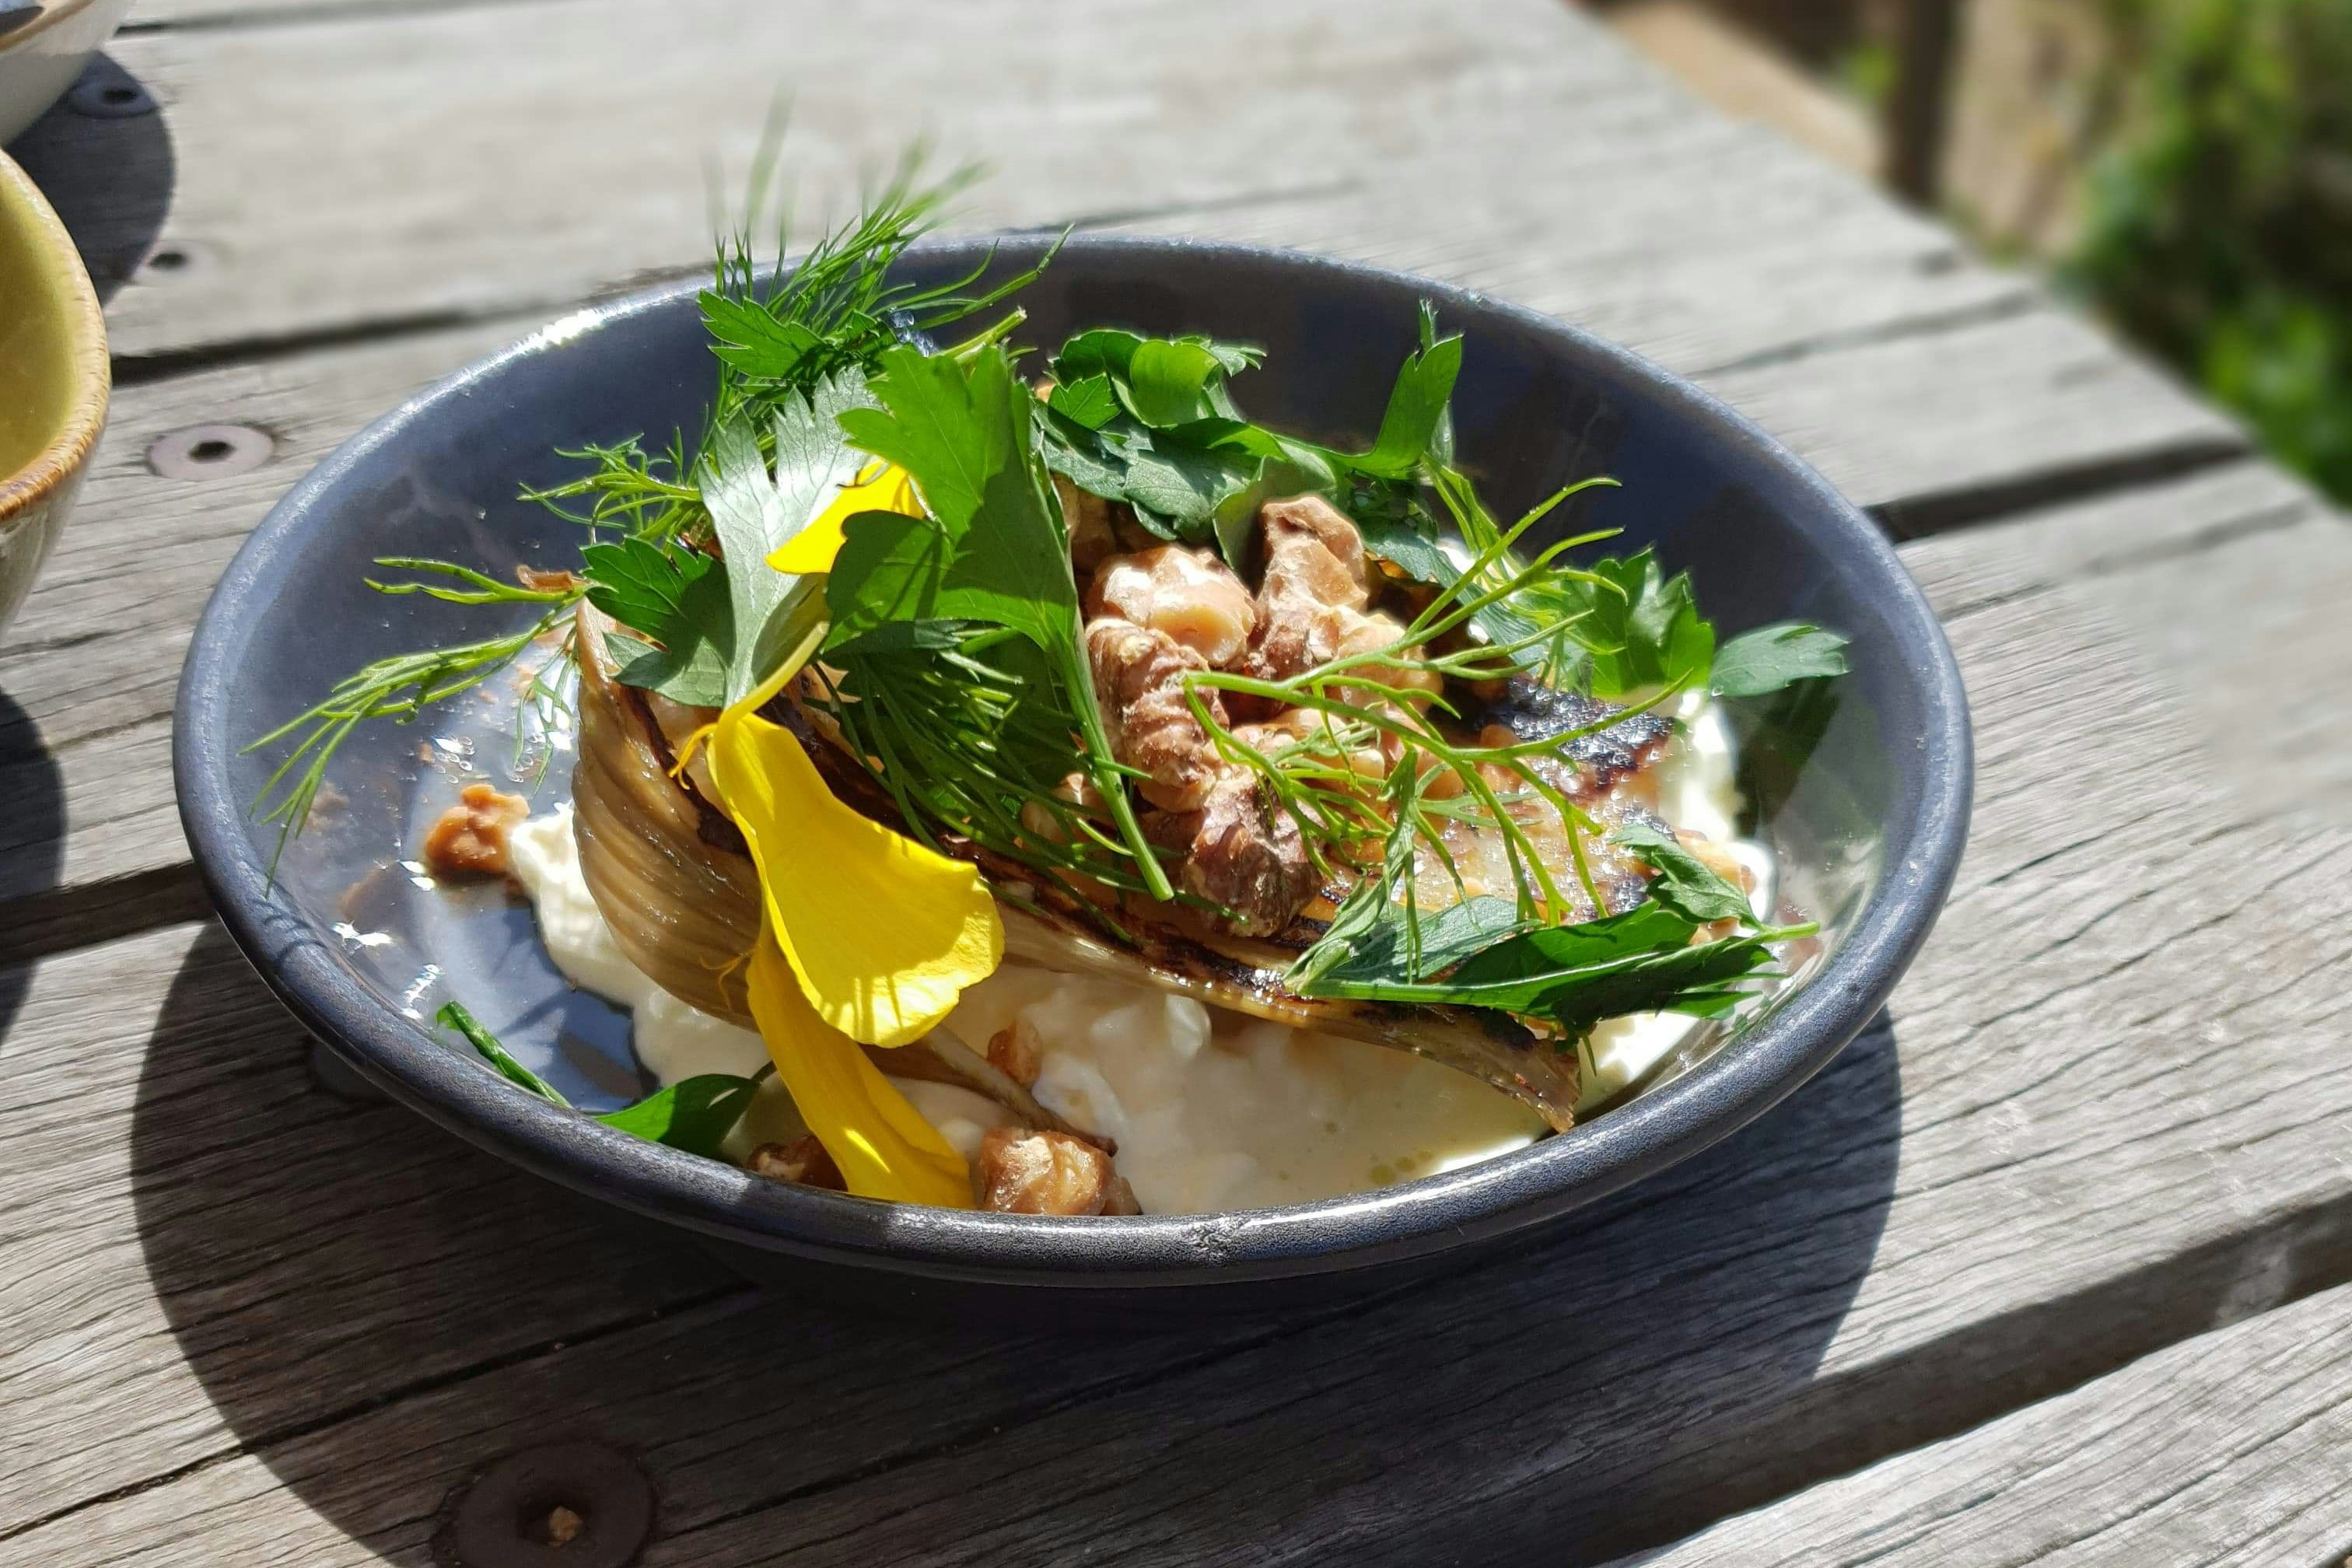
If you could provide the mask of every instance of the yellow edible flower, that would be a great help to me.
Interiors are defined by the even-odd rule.
[[[748,987],[751,1009],[783,1086],[841,1172],[851,1194],[947,1207],[972,1207],[969,1171],[963,1159],[871,1062],[858,1045],[818,1018],[771,931],[764,930],[749,963]]]
[[[719,720],[711,752],[714,779],[758,866],[768,918],[809,1002],[824,1022],[860,1041],[888,1047],[911,1043],[945,1018],[962,989],[994,971],[1003,954],[1003,930],[992,900],[974,867],[938,853],[856,811],[834,795],[792,732],[751,712],[731,710]]]
[[[779,572],[800,575],[828,572],[843,543],[843,526],[848,519],[862,511],[883,510],[917,518],[924,515],[910,476],[904,469],[877,459],[863,468],[852,484],[845,487],[807,525],[768,556],[766,563]]]
[[[963,989],[993,972],[1003,957],[1003,929],[979,872],[866,817],[835,796],[793,733],[757,714],[799,668],[789,661],[761,688],[725,710],[712,728],[709,749],[713,782],[750,850],[762,889],[762,932],[750,960],[748,981],[752,1013],[781,1078],[808,1125],[833,1156],[853,1194],[944,1206],[971,1206],[966,1164],[866,1058],[858,1042],[893,1047],[916,1041],[947,1016]]]

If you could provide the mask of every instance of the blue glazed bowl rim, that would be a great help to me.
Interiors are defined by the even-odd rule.
[[[1361,1194],[1274,1209],[1104,1221],[930,1209],[885,1204],[778,1183],[625,1134],[520,1092],[390,1006],[347,971],[316,929],[273,894],[230,771],[240,740],[228,731],[228,695],[258,618],[299,559],[316,514],[360,460],[514,363],[693,295],[698,284],[677,284],[577,312],[424,390],[342,444],[278,502],[231,561],[197,625],[177,692],[173,755],[182,818],[197,866],[227,931],[295,1016],[379,1088],[468,1141],[565,1185],[669,1224],[736,1244],[917,1276],[1050,1286],[1187,1286],[1348,1270],[1438,1252],[1523,1231],[1682,1160],[1744,1126],[1821,1068],[1874,1017],[1927,937],[1950,888],[1965,843],[1972,783],[1971,737],[1961,677],[1933,610],[1879,530],[1807,464],[1727,405],[1636,354],[1549,317],[1435,281],[1307,254],[1183,239],[1079,235],[1069,239],[1062,258],[1274,268],[1303,274],[1301,287],[1412,289],[1449,313],[1493,312],[1559,344],[1566,361],[1633,389],[1712,442],[1780,472],[1812,507],[1824,548],[1865,564],[1928,721],[1914,753],[1921,784],[1911,820],[1886,824],[1891,852],[1880,883],[1826,964],[1707,1061],[1589,1124],[1493,1160]],[[927,241],[919,253],[946,264],[978,262],[989,245],[1028,246],[1034,236]]]

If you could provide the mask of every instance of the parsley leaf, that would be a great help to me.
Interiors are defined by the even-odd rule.
[[[1578,583],[1562,584],[1564,589],[1581,589],[1586,619],[1580,623],[1578,638],[1591,650],[1591,682],[1597,695],[1616,695],[1650,687],[1703,680],[1714,657],[1715,640],[1712,626],[1698,614],[1686,573],[1665,578],[1652,551],[1646,548],[1626,560],[1606,559],[1591,563],[1588,569],[1612,584],[1617,592]]]
[[[709,557],[697,552],[671,552],[642,538],[631,537],[614,543],[591,543],[582,551],[589,603],[618,622],[649,637],[660,639],[675,621],[685,589],[718,564]]]
[[[1412,983],[1426,981],[1477,952],[1529,930],[1530,922],[1522,918],[1514,900],[1485,894],[1463,900],[1433,914],[1415,916],[1368,879],[1379,895],[1369,919],[1345,936],[1343,950],[1291,985],[1301,995],[1343,994],[1330,986],[1374,984],[1391,979]]]
[[[1048,405],[1056,413],[1088,430],[1099,430],[1118,414],[1119,403],[1107,374],[1097,373],[1073,384],[1056,384],[1048,395]]]
[[[1639,1012],[1671,1011],[1718,1016],[1752,994],[1741,983],[1759,977],[1771,959],[1769,942],[1802,933],[1803,929],[1770,930],[1692,945],[1698,923],[1653,900],[1624,914],[1587,922],[1523,931],[1469,955],[1442,980],[1355,979],[1327,973],[1301,994],[1426,1005],[1452,1005],[1492,1008],[1549,1019],[1576,1036],[1605,1019]]]
[[[632,1105],[596,1118],[604,1124],[649,1141],[712,1158],[720,1158],[723,1141],[740,1121],[757,1090],[758,1079],[729,1074],[704,1074],[680,1080]]]
[[[829,646],[840,646],[889,620],[976,619],[1018,630],[1045,649],[1076,648],[1077,597],[1061,528],[1029,459],[1034,399],[1019,382],[1003,350],[992,346],[976,354],[969,373],[952,360],[904,347],[886,353],[874,389],[881,406],[849,410],[840,425],[856,445],[908,470],[922,493],[929,518],[867,511],[849,520],[825,592],[835,624]]]
[[[757,1078],[709,1073],[684,1079],[629,1106],[593,1119],[625,1132],[710,1158],[721,1158],[721,1143],[740,1119],[768,1068]],[[495,1070],[520,1088],[562,1109],[576,1109],[546,1080],[514,1058],[493,1035],[461,1005],[450,1001],[436,1014],[436,1023],[464,1037]]]
[[[583,550],[589,601],[630,630],[607,634],[607,647],[623,684],[656,691],[688,706],[719,706],[727,700],[727,674],[735,641],[727,574],[719,562],[696,551],[667,551],[634,536],[615,543],[593,544]]]
[[[791,396],[776,410],[772,431],[776,459],[772,474],[748,414],[727,419],[717,427],[698,477],[702,496],[726,559],[726,579],[733,626],[740,629],[728,642],[724,695],[730,702],[756,689],[792,639],[787,629],[804,617],[809,594],[794,592],[798,580],[767,565],[767,556],[804,527],[835,490],[853,480],[865,459],[844,438],[838,416],[873,405],[862,376],[853,367],[814,386],[806,400]]]
[[[1463,338],[1458,334],[1433,342],[1433,320],[1424,306],[1424,346],[1407,357],[1396,380],[1371,450],[1347,460],[1359,472],[1387,479],[1402,479],[1412,475],[1444,434],[1450,446],[1450,431],[1446,431],[1451,395],[1463,361]]]
[[[1729,919],[1751,925],[1756,922],[1753,910],[1741,889],[1717,873],[1672,834],[1641,822],[1629,822],[1612,834],[1610,841],[1627,849],[1656,873],[1649,887],[1649,898],[1699,925]]]
[[[1843,651],[1849,638],[1809,623],[1780,623],[1754,629],[1731,639],[1717,652],[1709,684],[1717,696],[1739,698],[1769,694],[1801,680],[1844,675],[1848,667]]]
[[[1226,374],[1226,363],[1210,349],[1206,339],[1143,339],[1135,345],[1123,377],[1112,381],[1129,412],[1148,426],[1171,427],[1214,416],[1224,411],[1211,401],[1211,391]]]
[[[852,443],[908,470],[923,498],[926,517],[868,511],[849,519],[824,593],[835,624],[826,648],[837,659],[886,624],[912,621],[977,622],[1014,631],[1039,650],[1052,709],[1069,716],[1084,744],[1066,759],[1082,765],[1104,797],[1138,875],[1153,899],[1171,900],[1174,887],[1140,827],[1110,745],[1080,637],[1077,596],[1061,515],[1032,435],[1041,405],[1017,377],[1006,350],[994,342],[974,351],[967,363],[903,347],[883,353],[872,389],[880,405],[845,411],[839,423]],[[976,798],[965,779],[924,774],[925,759],[963,758],[950,772],[966,768],[988,743],[973,713],[944,714],[945,728],[916,719],[926,708],[918,667],[892,674],[883,660],[869,658],[847,672],[861,699],[838,710],[847,727],[877,738],[892,732],[900,764],[881,763],[877,780],[894,793],[918,832],[925,810],[960,834],[992,834],[1003,825],[973,823],[966,814]],[[986,675],[990,667],[975,659],[966,672]]]

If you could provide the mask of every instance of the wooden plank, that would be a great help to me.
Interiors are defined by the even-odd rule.
[[[0,972],[0,1029],[8,1043],[0,1173],[11,1198],[0,1231],[14,1265],[0,1288],[9,1334],[0,1348],[0,1563],[92,1549],[73,1520],[95,1498],[167,1477],[202,1475],[200,1488],[244,1485],[225,1459],[278,1447],[366,1413],[395,1448],[446,1425],[446,1441],[331,1470],[388,1512],[341,1521],[353,1534],[421,1542],[441,1489],[508,1448],[594,1426],[665,1462],[735,1465],[780,1418],[826,1437],[762,1461],[766,1485],[838,1479],[877,1461],[1083,1398],[1089,1391],[1265,1336],[1263,1326],[1228,1325],[1189,1336],[1072,1348],[1044,1338],[872,1324],[750,1291],[683,1239],[590,1207],[460,1144],[380,1098],[338,1099],[306,1068],[310,1045],[215,924],[177,927]],[[101,1553],[222,1562],[223,1542],[165,1529]],[[729,1500],[671,1483],[670,1502],[707,1516]],[[588,1344],[616,1335],[630,1347],[615,1358],[575,1359]],[[420,1462],[440,1479],[430,1499],[407,1489]],[[704,1411],[702,1424],[671,1431],[681,1398]],[[343,1560],[324,1542],[306,1563]]]
[[[2183,480],[2131,489],[2092,503],[2032,512],[1991,531],[2037,583],[2075,581],[2086,596],[2131,632],[2148,662],[2179,698],[2203,742],[2219,780],[2254,811],[2268,816],[2309,810],[2352,821],[2352,748],[2344,745],[2343,694],[2352,688],[2352,631],[2340,608],[2352,595],[2352,519],[2267,463],[2243,463]],[[1974,539],[1921,543],[1909,551],[1915,568],[1983,547]]]
[[[194,263],[114,300],[109,320],[120,352],[140,355],[444,314],[555,305],[654,272],[701,265],[709,247],[704,153],[740,180],[770,100],[793,94],[794,166],[808,214],[843,205],[873,167],[926,132],[955,159],[984,159],[1004,176],[973,199],[974,223],[1045,224],[1150,206],[1202,206],[1358,183],[1481,121],[1592,112],[1612,98],[1661,91],[1588,23],[1547,0],[1495,0],[1472,26],[1431,0],[1314,0],[1272,8],[1230,0],[1178,7],[1131,0],[1073,8],[1031,0],[946,7],[894,0],[845,8],[808,0],[674,0],[653,36],[631,0],[456,9],[306,26],[165,32],[120,40],[115,55],[163,100],[180,173],[168,237]],[[359,169],[399,171],[398,180],[352,180]]]
[[[195,1562],[225,1542],[289,1562],[417,1560],[438,1500],[485,1458],[530,1435],[590,1430],[645,1454],[663,1494],[664,1535],[649,1563],[1224,1561],[1319,1552],[1354,1562],[1598,1558],[1653,1543],[2053,1394],[2205,1329],[2352,1276],[2352,1173],[2337,1157],[2352,1121],[2352,1089],[2331,1066],[2352,967],[2352,836],[2292,833],[2231,811],[2205,773],[2178,763],[2188,741],[2115,628],[1990,535],[1921,547],[1923,571],[1951,621],[1980,721],[1979,828],[1953,903],[1882,1031],[1749,1132],[1629,1194],[1563,1243],[1386,1302],[1242,1337],[1005,1343],[950,1330],[901,1335],[715,1305],[288,1434],[243,1417],[242,1376],[195,1375],[237,1435],[185,1474],[170,1474],[101,1397],[82,1407],[116,1497],[76,1496],[69,1513],[0,1543],[0,1563]],[[301,1202],[285,1184],[251,1198],[266,1212]],[[244,1152],[255,1170],[274,1169],[266,1140]],[[396,1273],[399,1238],[376,1254]]]
[[[353,1103],[320,1092],[305,1068],[310,1044],[215,927],[178,927],[0,974],[0,1015],[8,1067],[0,1100],[12,1135],[0,1145],[0,1177],[10,1195],[0,1228],[12,1265],[0,1289],[11,1331],[0,1350],[0,1444],[12,1457],[0,1479],[0,1532],[97,1493],[218,1454],[235,1431],[291,1430],[620,1322],[644,1321],[741,1289],[681,1239],[631,1234],[380,1100]]]
[[[648,275],[699,266],[709,241],[698,152],[715,150],[741,169],[759,110],[783,72],[798,89],[793,163],[815,207],[918,131],[999,169],[966,215],[971,224],[1102,221],[1146,205],[1181,228],[1312,242],[1317,224],[1292,205],[1337,200],[1342,226],[1370,237],[1419,236],[1399,260],[1455,275],[1544,279],[1578,317],[1695,368],[2025,298],[2020,283],[1960,260],[1947,236],[1773,139],[1701,110],[1605,32],[1550,0],[1496,0],[1466,28],[1456,11],[1422,0],[1173,7],[1131,3],[1032,14],[1045,0],[921,12],[695,0],[672,12],[677,47],[649,49],[623,0],[478,9],[126,40],[123,60],[163,98],[181,175],[164,246],[187,263],[165,274],[150,268],[110,307],[118,351],[142,356],[563,302]],[[967,66],[991,41],[1050,33],[1055,43],[978,92]],[[901,37],[887,94],[865,89],[874,37]],[[397,166],[405,174],[396,195],[358,191],[335,170]],[[2086,336],[2069,343],[2080,373],[2132,377],[2127,366],[2082,364],[2104,352]],[[72,184],[72,147],[48,149],[60,183]],[[317,154],[289,166],[275,156],[290,138]],[[102,137],[90,122],[58,122],[58,137]],[[413,69],[430,67],[437,88],[421,99]],[[574,90],[582,79],[611,84],[591,100]]]
[[[300,25],[360,16],[425,13],[439,9],[497,4],[551,3],[551,0],[138,0],[124,25],[130,33],[188,26],[235,27],[277,25]]]
[[[2136,1568],[2195,1568],[2289,1563],[2335,1568],[2352,1542],[2352,1482],[2341,1459],[2352,1444],[2352,1289],[2338,1289],[2238,1325],[2190,1340],[2074,1392],[1722,1524],[1640,1561],[1646,1568],[1803,1564],[1807,1568],[1931,1568],[1951,1563],[2129,1564]]]
[[[2086,467],[2093,483],[2141,465],[2211,459],[2245,450],[2244,436],[2221,416],[2187,399],[2083,323],[2054,310],[2041,310],[1932,334],[1907,335],[1842,353],[1728,372],[1706,380],[1711,389],[1807,454],[1853,500],[1895,512],[1897,533],[1925,531],[1906,515],[1946,526],[1988,510],[1970,492],[2011,510],[2043,488],[2080,485]],[[1864,423],[1850,417],[1858,407],[1873,411]]]
[[[1530,298],[1694,369],[1724,368],[1723,390],[1801,438],[1833,432],[1868,458],[1832,468],[1864,500],[1906,505],[2105,466],[2239,449],[2242,437],[2068,320],[2036,310],[2031,328],[1990,322],[1953,341],[1950,357],[1981,356],[2000,384],[1955,400],[1927,374],[1948,352],[1927,344],[1787,369],[1791,350],[2032,305],[2030,290],[1956,256],[1948,237],[1766,134],[1724,121],[1664,82],[1612,36],[1550,0],[1495,0],[1473,27],[1431,0],[1093,6],[1032,16],[1027,0],[900,17],[894,10],[692,0],[672,12],[677,47],[647,49],[622,0],[438,11],[310,26],[170,33],[125,41],[123,61],[163,98],[181,175],[163,246],[184,264],[144,272],[110,307],[119,352],[152,356],[556,303],[698,263],[708,250],[708,195],[679,165],[715,147],[739,168],[782,60],[800,86],[793,161],[814,210],[919,129],[1001,171],[966,214],[971,224],[1129,221],[1359,251]],[[977,92],[966,63],[1003,37],[1051,33],[1055,42]],[[73,185],[74,147],[116,133],[73,119],[56,122],[55,181]],[[893,54],[891,93],[866,91],[863,66],[877,33],[921,42]],[[394,197],[358,193],[338,170],[398,166],[406,175]],[[2055,390],[2073,413],[2012,427],[2010,412]],[[289,137],[317,152],[296,165],[273,162]],[[1836,421],[1855,406],[1886,411],[1860,426]],[[437,90],[420,98],[413,70],[430,67]],[[612,84],[591,100],[574,90],[582,79]]]

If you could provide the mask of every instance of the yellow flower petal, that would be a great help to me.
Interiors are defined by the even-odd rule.
[[[967,1163],[875,1067],[857,1044],[829,1026],[812,1010],[780,948],[764,931],[751,958],[748,978],[749,1003],[781,1079],[803,1118],[840,1169],[849,1191],[858,1195],[945,1207],[973,1206]]]
[[[1003,956],[1003,931],[994,904],[976,870],[866,817],[835,797],[792,733],[751,712],[748,700],[722,714],[709,747],[713,779],[758,868],[772,931],[818,1017],[855,1039],[889,1047],[910,1043],[944,1018],[963,989],[993,972]]]
[[[781,573],[800,575],[828,572],[843,543],[843,526],[846,520],[865,510],[887,510],[911,517],[925,516],[915,492],[910,476],[903,469],[877,460],[861,472],[856,483],[845,487],[804,528],[770,554],[766,563]]]

